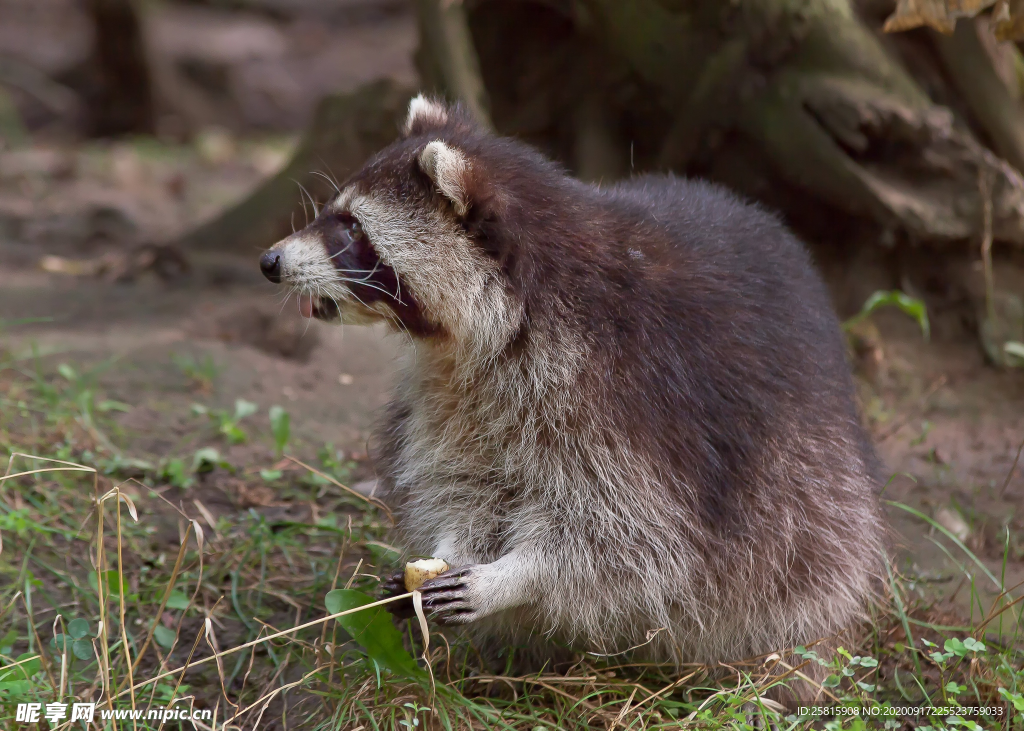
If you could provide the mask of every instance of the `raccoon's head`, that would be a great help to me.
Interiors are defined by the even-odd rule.
[[[514,338],[523,321],[523,303],[511,286],[500,255],[488,244],[490,231],[498,226],[507,202],[498,177],[489,174],[495,158],[483,153],[488,144],[502,144],[479,130],[458,110],[420,96],[412,100],[402,138],[379,154],[345,184],[309,225],[271,247],[261,257],[261,269],[269,280],[286,284],[299,294],[303,315],[329,321],[364,325],[382,320],[418,339],[447,343],[481,353],[498,351]]]

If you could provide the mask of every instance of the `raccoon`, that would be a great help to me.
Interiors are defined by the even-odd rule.
[[[303,315],[349,324],[387,322],[413,350],[374,439],[379,494],[393,511],[400,542],[410,554],[443,558],[453,569],[422,586],[424,608],[435,621],[459,625],[490,646],[520,643],[612,654],[628,650],[665,663],[717,663],[762,655],[834,635],[861,616],[879,575],[883,546],[877,458],[858,417],[843,341],[827,292],[805,249],[776,217],[711,183],[650,174],[605,187],[580,182],[527,146],[480,130],[461,109],[421,96],[411,102],[403,136],[344,184],[311,224],[270,248],[260,259],[263,274],[298,291]],[[396,577],[388,590],[404,593]]]

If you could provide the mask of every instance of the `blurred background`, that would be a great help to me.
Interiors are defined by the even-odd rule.
[[[353,465],[352,480],[372,480],[364,443],[376,410],[383,402],[401,343],[373,330],[329,328],[301,320],[294,304],[259,276],[257,254],[306,219],[309,197],[324,201],[332,189],[315,171],[342,180],[396,136],[409,99],[420,88],[462,101],[481,124],[532,143],[582,178],[601,183],[652,170],[711,178],[780,213],[809,245],[828,282],[847,330],[864,416],[894,477],[888,493],[938,521],[990,564],[1024,580],[1024,479],[1016,459],[1024,436],[1024,256],[1024,116],[1021,105],[1024,62],[1015,38],[1022,24],[1013,2],[601,0],[0,0],[0,350],[19,368],[73,365],[109,403],[119,439],[104,443],[89,432],[4,431],[8,447],[106,451],[157,483],[176,481],[151,465],[193,464],[213,519],[274,502],[229,471],[192,458],[213,439],[192,403],[282,405],[291,413],[292,442],[311,454],[327,443]],[[957,586],[927,524],[893,510],[904,568],[953,596]],[[222,459],[245,472],[270,459],[269,447],[251,442],[216,443]]]

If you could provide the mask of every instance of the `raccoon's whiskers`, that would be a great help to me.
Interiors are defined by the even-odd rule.
[[[351,243],[344,247],[344,248],[333,254],[328,257],[329,260],[332,260],[338,256],[346,252],[350,247]]]
[[[404,331],[406,330],[405,326],[397,316],[392,311],[382,312],[379,310],[374,310],[367,305],[355,292],[349,289],[349,293],[364,307],[380,314],[394,324],[399,330]],[[383,290],[380,291],[390,294]]]
[[[339,277],[341,281],[347,284],[359,284],[379,291],[387,295],[404,306],[406,304],[401,300],[400,291],[400,283],[398,284],[399,290],[398,294],[390,292],[375,283],[370,282],[371,277],[379,270],[380,266],[379,260],[374,266],[372,270],[358,269],[336,269],[335,271],[341,274],[352,273],[366,274],[361,278],[347,277],[343,276]],[[345,250],[342,250],[328,258],[336,256]]]
[[[329,175],[329,179],[336,189],[338,188],[340,184],[336,175],[333,171],[328,163],[326,162],[322,156],[318,155],[318,158],[327,170]]]
[[[279,309],[279,315],[281,314],[286,306],[294,290],[288,289],[282,293],[281,301],[281,305]]]
[[[350,289],[349,288],[348,293],[360,303],[363,307],[367,309],[371,309],[355,292]]]
[[[411,335],[405,325],[397,315],[389,310],[383,315],[388,321],[392,323],[399,332],[411,339]]]
[[[348,284],[358,284],[378,291],[390,297],[400,304],[405,305],[395,294],[388,291],[382,287],[363,279],[362,280],[342,277],[340,280]]]
[[[301,318],[305,319],[303,313],[302,314],[301,296],[296,298],[296,304],[298,312]],[[307,322],[305,327],[303,331],[303,337],[308,330],[309,323]]]
[[[311,171],[311,174],[316,175],[322,178],[328,182],[335,190],[338,195],[340,195],[341,191],[336,181],[332,178],[320,171]]]
[[[302,194],[302,190],[304,190],[301,185],[296,179],[292,179],[300,189],[300,201],[302,205],[304,213],[304,226],[309,224],[308,210],[306,206],[306,202],[305,198]],[[292,221],[292,225],[293,233],[295,233],[294,221]],[[294,210],[293,212],[293,219],[294,217]]]
[[[314,212],[314,221],[319,215],[319,209],[314,199],[305,187],[298,180],[292,179],[300,189],[301,191],[309,200]],[[306,225],[309,225],[308,215],[307,213],[306,221]],[[304,213],[306,210],[305,203],[303,198],[303,203]]]

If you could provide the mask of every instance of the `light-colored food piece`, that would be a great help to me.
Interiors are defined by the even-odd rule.
[[[407,563],[405,570],[404,584],[407,591],[415,591],[427,581],[449,570],[449,566],[444,560],[433,558],[431,559],[424,559]]]

